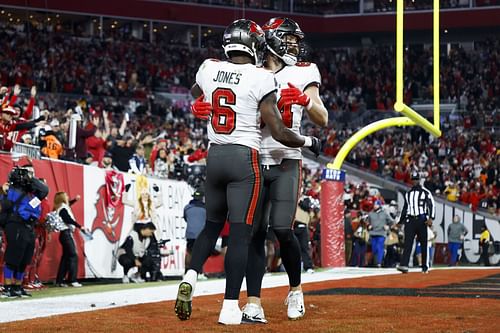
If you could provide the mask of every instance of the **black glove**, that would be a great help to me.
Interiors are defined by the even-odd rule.
[[[316,155],[314,156],[318,157],[321,151],[322,146],[321,142],[318,138],[314,137],[311,137],[312,141],[312,145],[311,147],[307,147]]]

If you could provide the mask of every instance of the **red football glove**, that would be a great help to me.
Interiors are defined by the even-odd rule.
[[[286,88],[281,91],[281,98],[285,104],[286,105],[294,104],[301,105],[305,107],[309,110],[312,106],[312,102],[309,96],[308,96],[303,92],[292,84],[288,83],[289,88]]]
[[[208,120],[210,116],[212,113],[212,107],[210,103],[208,102],[203,102],[204,96],[203,94],[197,98],[193,103],[191,106],[191,111],[194,116],[199,119],[206,120]]]

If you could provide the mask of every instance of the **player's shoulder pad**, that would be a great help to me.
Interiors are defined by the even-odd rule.
[[[208,58],[203,61],[204,62],[200,65],[200,69],[204,69],[206,67],[216,63],[220,62],[220,60],[213,58]]]
[[[274,73],[270,70],[262,66],[256,66],[256,69],[261,73],[265,75],[270,75],[274,77]]]
[[[306,67],[311,66],[312,63],[308,62],[297,62],[295,65],[298,67]]]
[[[303,74],[300,75],[314,75],[313,73],[316,73],[320,71],[315,63],[307,62],[299,62],[292,68],[296,69],[294,70]],[[311,73],[312,74],[305,74],[307,73]]]
[[[295,67],[302,70],[309,71],[313,71],[318,70],[318,68],[316,64],[311,62],[300,62],[296,63]]]

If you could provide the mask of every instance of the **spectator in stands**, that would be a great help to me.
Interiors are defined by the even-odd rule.
[[[68,126],[66,122],[65,122],[63,127],[60,122],[57,118],[53,118],[50,123],[49,125],[50,125],[54,134],[63,147],[67,147],[67,142],[66,131],[68,130]]]
[[[17,131],[28,130],[33,128],[39,126],[45,125],[45,121],[46,117],[42,116],[32,121],[20,121],[16,120],[18,114],[14,108],[10,106],[6,106],[1,108],[0,129],[0,150],[10,151],[17,140],[17,138],[13,137],[12,133]]]
[[[167,149],[167,140],[162,138],[160,139],[158,139],[154,144],[152,148],[149,161],[151,166],[153,170],[154,173],[156,165],[155,164],[157,159],[158,153],[160,149]]]
[[[455,266],[458,260],[458,251],[462,246],[465,236],[468,232],[467,228],[460,222],[460,218],[457,214],[453,218],[453,223],[449,225],[447,230],[448,244],[448,251],[449,255],[448,266]]]
[[[21,138],[20,143],[31,145],[33,143],[33,139],[31,134],[29,133],[25,133]]]
[[[113,159],[113,163],[119,171],[126,172],[130,169],[129,159],[133,156],[135,148],[132,145],[132,141],[129,136],[124,138],[120,134],[116,138],[116,143],[110,150],[111,155],[112,153]]]
[[[94,162],[99,166],[101,166],[102,162],[106,149],[106,139],[109,135],[109,120],[107,119],[107,115],[104,111],[103,117],[105,125],[104,129],[96,128],[95,133],[91,136],[86,139],[86,143],[88,148],[88,153],[92,154]]]
[[[170,166],[168,160],[168,156],[167,152],[164,148],[160,148],[157,152],[157,156],[155,161],[154,164],[154,175],[159,178],[166,179],[167,179],[170,171]]]
[[[113,155],[108,151],[107,150],[104,154],[101,164],[101,167],[108,170],[115,169],[114,165],[113,164]]]
[[[51,125],[46,125],[40,130],[39,135],[39,139],[41,150],[42,155],[52,159],[58,159],[62,157],[64,151],[63,146],[50,126]]]
[[[88,148],[86,139],[94,135],[99,125],[99,117],[92,117],[92,120],[88,122],[84,125],[80,115],[77,121],[76,138],[76,145],[74,151],[74,158],[80,163],[84,163],[88,157]]]
[[[448,201],[455,202],[458,200],[459,189],[457,185],[456,184],[451,182],[447,182],[447,184],[448,184],[443,193],[445,194]]]
[[[140,144],[136,146],[135,152],[129,160],[129,168],[130,166],[129,172],[131,172],[135,174],[144,175],[148,173],[148,166],[145,159],[144,154],[145,154],[144,147],[142,144]]]

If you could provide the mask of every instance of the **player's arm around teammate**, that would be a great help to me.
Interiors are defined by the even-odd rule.
[[[268,122],[264,120],[266,126],[262,129],[263,138],[261,149],[261,162],[263,169],[265,214],[259,228],[255,230],[249,250],[249,257],[246,276],[248,300],[243,310],[243,321],[253,323],[267,323],[260,299],[261,289],[265,266],[264,244],[267,227],[271,228],[280,243],[281,255],[289,280],[290,289],[286,301],[288,305],[287,316],[293,320],[301,318],[305,314],[305,309],[301,284],[301,256],[299,244],[293,232],[293,224],[298,200],[301,190],[302,154],[300,150],[286,147],[272,139]],[[310,119],[319,126],[327,125],[328,115],[319,95],[320,75],[315,63],[298,63],[297,59],[301,53],[301,45],[304,35],[297,23],[287,18],[273,18],[262,27],[266,35],[267,49],[264,63],[266,68],[274,73],[279,87],[277,106],[281,114],[283,124],[296,133],[300,133],[302,115],[305,108]]]

